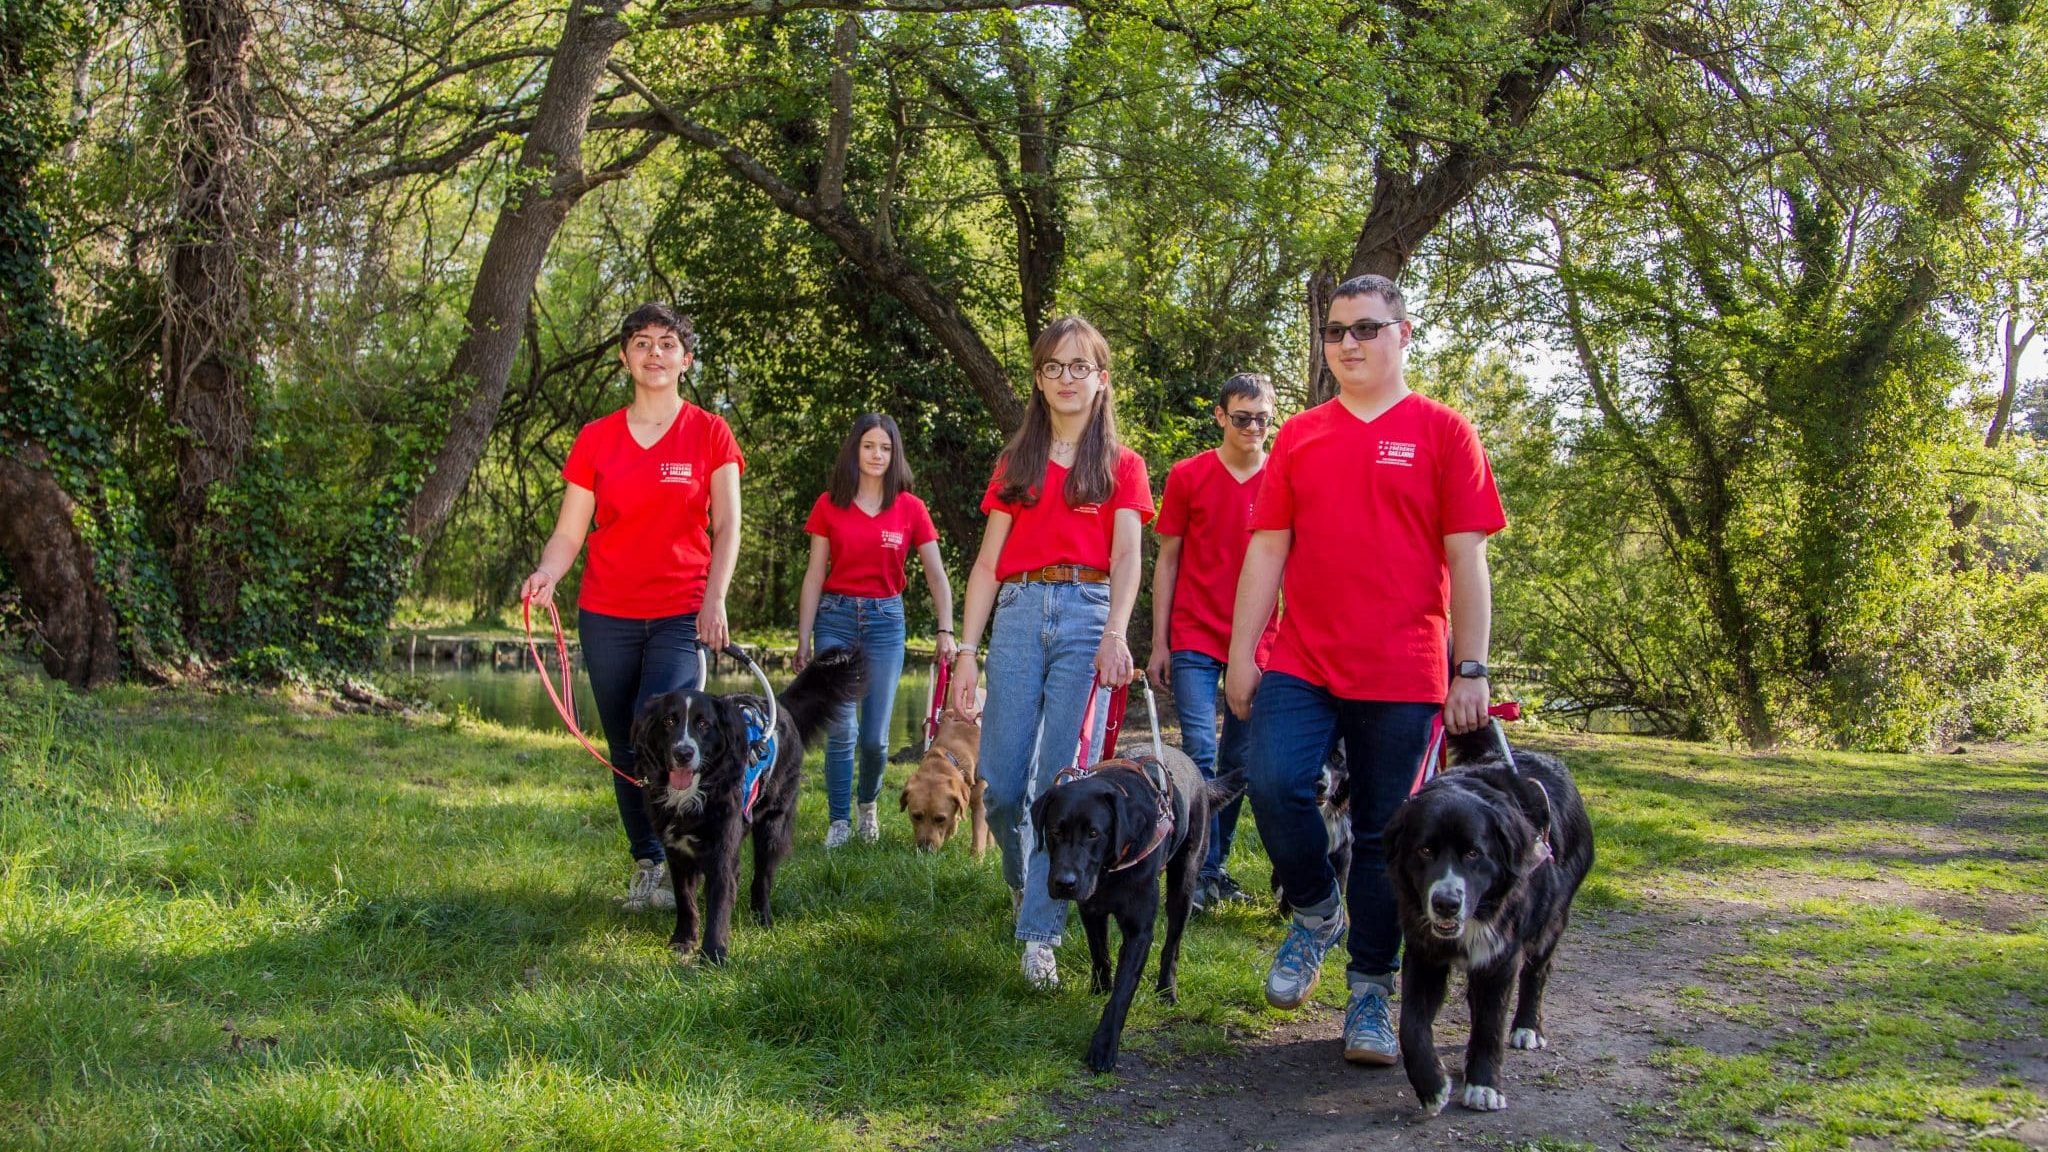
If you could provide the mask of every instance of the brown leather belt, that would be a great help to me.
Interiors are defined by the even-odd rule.
[[[1087,583],[1094,584],[1107,583],[1111,577],[1106,570],[1089,566],[1060,564],[1047,566],[1010,575],[1003,579],[1002,583]]]

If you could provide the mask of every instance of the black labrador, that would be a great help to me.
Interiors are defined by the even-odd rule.
[[[1089,1069],[1106,1073],[1116,1066],[1123,1026],[1151,946],[1159,905],[1159,876],[1165,873],[1167,929],[1160,957],[1157,991],[1167,1003],[1176,1003],[1178,951],[1205,854],[1212,812],[1244,789],[1242,772],[1206,782],[1188,756],[1171,747],[1156,756],[1148,749],[1129,749],[1082,772],[1065,773],[1031,805],[1030,817],[1038,847],[1048,853],[1047,891],[1053,898],[1077,901],[1090,948],[1092,992],[1111,992],[1085,1058]],[[1108,921],[1114,917],[1123,938],[1113,977],[1108,948]]]

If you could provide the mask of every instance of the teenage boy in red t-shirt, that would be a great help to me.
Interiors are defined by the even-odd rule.
[[[1345,933],[1349,906],[1350,998],[1344,1029],[1345,1058],[1356,1063],[1392,1065],[1399,1055],[1389,1009],[1401,938],[1379,834],[1409,788],[1439,710],[1452,733],[1470,731],[1486,720],[1490,603],[1484,540],[1506,524],[1490,466],[1469,423],[1455,412],[1406,388],[1402,365],[1412,330],[1399,289],[1385,277],[1366,275],[1339,284],[1319,336],[1340,395],[1286,423],[1268,461],[1236,600],[1226,691],[1233,712],[1251,721],[1249,796],[1277,880],[1296,905],[1293,921],[1267,975],[1266,998],[1278,1008],[1304,1003],[1316,984],[1324,954]],[[1313,793],[1320,764],[1338,737],[1346,743],[1355,839],[1347,899],[1341,903]],[[1264,675],[1255,659],[1256,636],[1284,585],[1287,608]]]
[[[1222,719],[1220,749],[1217,736],[1220,683],[1228,657],[1236,588],[1250,534],[1250,514],[1264,473],[1267,436],[1275,421],[1274,391],[1267,376],[1245,373],[1230,377],[1220,390],[1214,419],[1223,432],[1222,445],[1177,463],[1170,469],[1155,528],[1160,540],[1153,581],[1153,647],[1146,673],[1155,684],[1170,681],[1180,724],[1181,746],[1207,778],[1228,774],[1244,764],[1249,732],[1245,722],[1228,713]],[[1195,899],[1197,908],[1249,898],[1225,869],[1242,804],[1235,799],[1212,817],[1211,836]],[[1268,619],[1257,650],[1262,663],[1277,630],[1277,621]]]

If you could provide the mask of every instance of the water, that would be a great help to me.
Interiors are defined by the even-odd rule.
[[[538,675],[530,666],[517,671],[473,667],[460,671],[438,670],[419,673],[418,678],[426,683],[429,697],[445,709],[466,708],[481,717],[507,726],[549,731],[567,731]],[[895,698],[888,748],[893,751],[915,742],[921,743],[932,678],[929,665],[912,667],[901,677]],[[574,682],[577,721],[589,737],[602,748],[600,720],[587,683],[579,666]],[[759,692],[759,682],[750,675],[713,675],[710,688],[714,693]],[[788,676],[770,675],[778,690],[787,687]]]

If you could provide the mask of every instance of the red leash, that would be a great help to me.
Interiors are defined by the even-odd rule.
[[[932,696],[925,724],[925,746],[928,750],[937,736],[940,718],[946,705],[946,699],[950,686],[950,663],[935,660]]]
[[[1447,732],[1440,711],[1432,720],[1429,740],[1409,792],[1411,798],[1431,779],[1440,773]],[[1520,702],[1510,700],[1489,706],[1487,714],[1491,719],[1513,722],[1521,718]]]
[[[551,599],[545,603],[552,624],[560,674],[560,691],[551,677],[534,638],[531,620],[531,597],[522,601],[522,617],[526,632],[528,645],[543,684],[555,708],[571,733],[591,755],[622,779],[644,789],[645,784],[618,769],[597,750],[581,729],[575,717],[570,662],[566,641],[557,610]]]
[[[1086,769],[1092,762],[1093,743],[1090,735],[1100,694],[1104,685],[1098,672],[1091,685],[1088,701],[1080,726],[1077,756],[1073,767]],[[1104,751],[1114,748],[1116,735],[1121,729],[1128,699],[1128,686],[1120,686],[1112,693],[1105,725]]]

